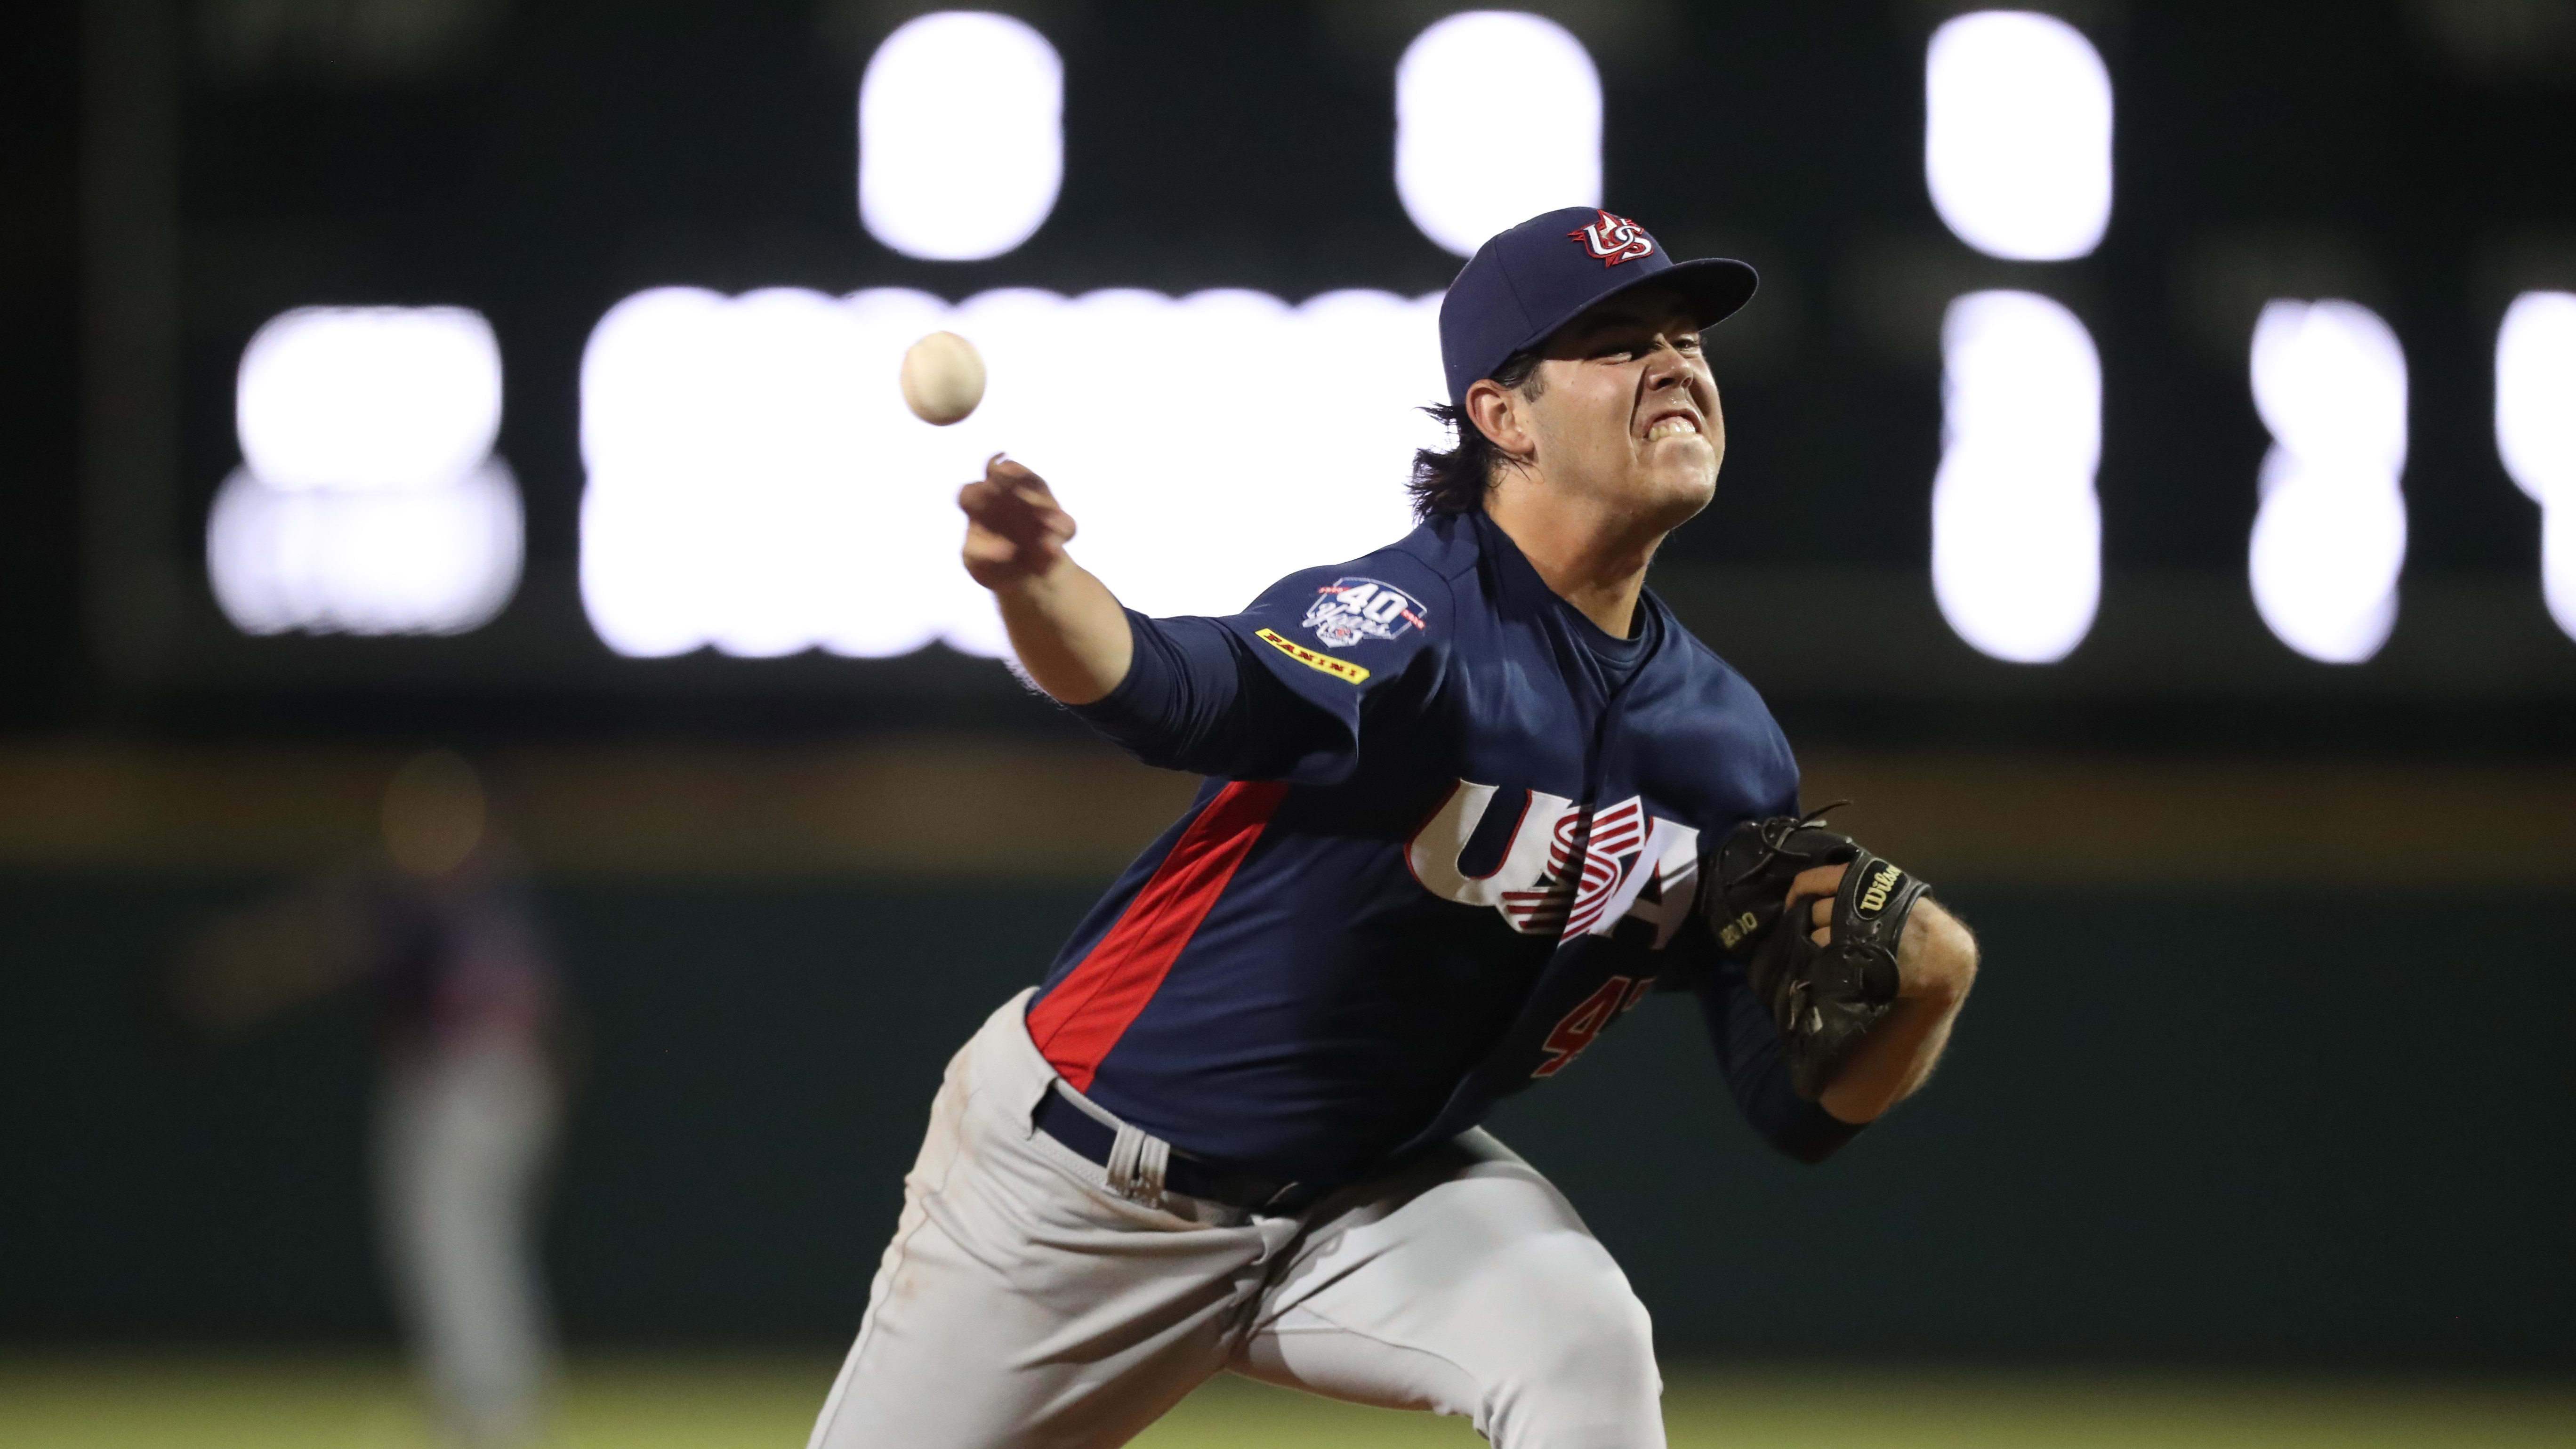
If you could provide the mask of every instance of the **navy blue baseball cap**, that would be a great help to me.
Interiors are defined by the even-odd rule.
[[[1470,385],[1493,374],[1513,353],[1533,346],[1605,298],[1651,283],[1673,289],[1695,308],[1702,329],[1737,311],[1758,286],[1755,269],[1737,260],[1709,258],[1676,263],[1647,231],[1632,220],[1591,206],[1549,211],[1493,236],[1479,248],[1451,284],[1440,310],[1440,330],[1444,369],[1452,404],[1462,408]]]

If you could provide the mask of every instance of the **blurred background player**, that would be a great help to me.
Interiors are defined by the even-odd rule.
[[[170,980],[172,1003],[184,1019],[211,1033],[237,1033],[336,990],[363,989],[375,1001],[380,1070],[372,1149],[380,1244],[391,1289],[445,1442],[497,1449],[535,1441],[554,1350],[537,1253],[535,1217],[562,1110],[559,985],[533,916],[524,874],[475,769],[444,749],[415,757],[394,774],[383,795],[383,855],[309,881],[281,896],[211,922],[189,942]]]

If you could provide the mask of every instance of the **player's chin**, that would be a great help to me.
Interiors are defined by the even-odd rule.
[[[1696,512],[1713,498],[1718,467],[1718,454],[1703,440],[1695,438],[1667,439],[1651,445],[1640,469],[1644,491],[1656,500]]]

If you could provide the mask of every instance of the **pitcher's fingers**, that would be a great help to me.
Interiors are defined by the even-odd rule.
[[[976,480],[964,484],[959,491],[958,500],[960,507],[972,513],[985,513],[1015,508],[1024,510],[1038,505],[1046,500],[1034,500],[1021,490],[1006,482]]]
[[[1055,525],[1047,522],[1049,515],[1062,519],[1061,512],[1042,496],[1034,497],[1018,489],[986,482],[973,482],[962,486],[958,496],[958,505],[971,519],[984,526],[1015,534],[1069,526],[1069,519]]]
[[[1025,500],[1014,500],[1011,505],[995,509],[978,520],[986,527],[1006,536],[1023,545],[1058,544],[1071,536],[1073,522],[1059,511],[1028,504]]]
[[[1848,868],[1847,864],[1834,864],[1808,868],[1794,876],[1787,893],[1787,902],[1792,905],[1801,898],[1832,895],[1839,889],[1842,879]]]

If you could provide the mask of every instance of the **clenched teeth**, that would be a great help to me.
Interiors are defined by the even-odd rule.
[[[1684,434],[1697,434],[1699,430],[1696,420],[1685,416],[1674,415],[1658,420],[1649,430],[1646,436],[1648,441]]]

